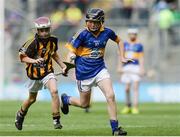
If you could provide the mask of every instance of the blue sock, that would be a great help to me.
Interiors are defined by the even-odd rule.
[[[111,128],[112,128],[112,132],[113,132],[118,129],[118,120],[110,120]]]
[[[65,104],[69,104],[69,100],[70,96],[65,96],[64,99]]]

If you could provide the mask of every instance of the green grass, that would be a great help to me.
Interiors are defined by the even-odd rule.
[[[0,101],[0,136],[14,136],[18,135],[23,136],[80,136],[111,136],[111,131],[110,127],[105,103],[92,103],[91,113],[85,113],[82,109],[73,107],[71,105],[69,115],[63,115],[62,113],[61,121],[63,125],[63,129],[59,130],[54,130],[53,127],[51,115],[51,106],[50,102],[37,102],[33,105],[29,111],[24,123],[24,127],[22,131],[17,131],[14,125],[15,112],[20,108],[21,102],[15,101]],[[120,122],[124,129],[128,131],[128,135],[133,136],[180,136],[180,104],[166,104],[147,103],[143,104],[140,104],[140,108],[141,112],[139,115],[121,115],[118,113],[118,118]],[[118,112],[123,107],[122,104],[118,104]]]

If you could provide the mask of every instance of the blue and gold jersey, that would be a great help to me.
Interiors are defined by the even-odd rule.
[[[133,62],[126,63],[129,64],[139,65],[139,60],[143,55],[144,54],[143,45],[139,43],[135,43],[133,44],[129,42],[124,42],[124,46],[125,56],[127,58],[133,59],[135,61]]]
[[[86,29],[74,35],[67,45],[66,46],[68,49],[76,54],[75,65],[76,63],[76,76],[77,80],[83,80],[91,78],[95,76],[104,68],[105,68],[104,58],[105,49],[107,41],[110,39],[116,42],[119,42],[119,39],[115,32],[108,28],[103,28],[103,26],[100,30],[99,34],[95,35]]]

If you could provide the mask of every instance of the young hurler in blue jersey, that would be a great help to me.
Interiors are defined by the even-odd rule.
[[[80,98],[71,97],[66,95],[67,94],[62,94],[61,99],[63,105],[61,109],[64,114],[68,114],[69,110],[69,105],[71,105],[83,108],[87,108],[90,104],[91,88],[94,86],[98,86],[101,90],[105,97],[107,102],[107,107],[109,115],[111,128],[112,128],[112,135],[125,135],[128,133],[122,129],[118,124],[117,115],[117,111],[115,97],[109,73],[105,65],[104,60],[104,54],[107,41],[110,39],[114,41],[118,44],[122,63],[125,63],[132,60],[128,59],[125,59],[124,54],[123,43],[120,39],[115,33],[115,32],[110,29],[103,26],[104,20],[104,11],[101,9],[89,9],[86,15],[86,24],[87,28],[78,33],[75,34],[70,41],[66,46],[70,51],[69,58],[74,58],[74,62],[76,66],[75,70],[78,88],[79,90]]]

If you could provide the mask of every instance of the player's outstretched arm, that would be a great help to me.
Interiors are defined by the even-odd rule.
[[[52,57],[59,66],[61,67],[63,75],[65,72],[66,74],[66,69],[67,67],[63,62],[60,57],[57,53],[58,52],[55,52]]]
[[[119,53],[120,59],[120,61],[123,63],[134,62],[134,60],[133,59],[125,58],[124,48],[124,44],[122,40],[118,40],[118,42],[117,42],[119,46],[119,51],[120,55]]]
[[[119,51],[117,51],[118,59],[117,68],[117,72],[121,74],[122,72],[122,64]]]

